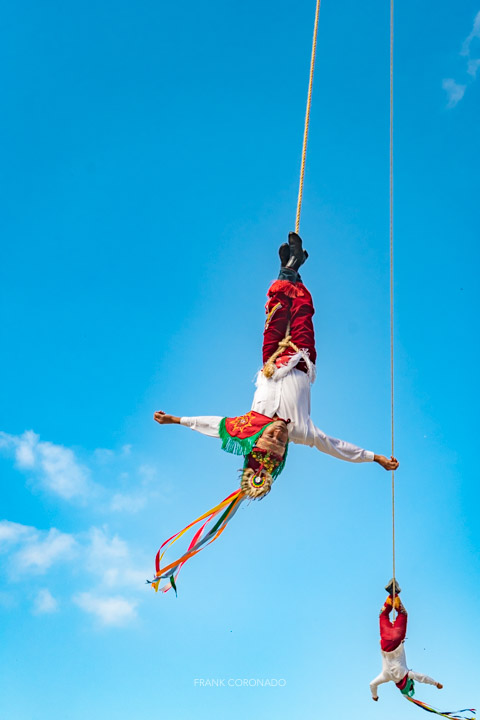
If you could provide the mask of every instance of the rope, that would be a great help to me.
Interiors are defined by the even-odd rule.
[[[306,110],[302,154],[300,176],[298,197],[295,227],[295,233],[299,232],[301,208],[302,204],[304,178],[307,146],[310,114],[312,92],[316,50],[318,23],[321,0],[316,0],[316,9],[314,25],[312,48],[310,70]]]
[[[272,377],[275,371],[275,361],[283,352],[285,350],[290,347],[296,352],[300,352],[299,348],[291,341],[290,328],[290,323],[288,323],[286,333],[284,339],[279,342],[277,349],[270,357],[266,362],[264,366],[262,371],[265,377]]]
[[[393,221],[393,124],[394,115],[393,94],[393,82],[394,78],[393,69],[394,34],[394,0],[390,0],[390,143],[389,150],[390,172],[389,188],[390,192],[389,213],[390,259],[390,353],[391,375],[391,440],[392,456],[394,456],[394,257],[393,252],[394,248]],[[395,473],[392,469],[391,491],[392,493],[392,548],[393,584],[393,601],[395,601],[395,579],[396,575],[395,560]],[[395,610],[392,616],[395,617]]]

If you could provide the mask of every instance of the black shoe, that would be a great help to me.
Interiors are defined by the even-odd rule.
[[[301,265],[303,265],[309,255],[303,249],[302,240],[298,234],[290,231],[289,237],[290,258],[285,266],[287,269],[291,269],[298,271]]]
[[[279,254],[281,265],[282,268],[286,266],[290,258],[290,247],[288,243],[284,243],[280,246],[279,250]]]
[[[401,591],[401,589],[397,581],[392,578],[389,582],[385,587],[385,589],[389,594],[393,596],[394,582],[395,584],[395,595],[398,595]]]

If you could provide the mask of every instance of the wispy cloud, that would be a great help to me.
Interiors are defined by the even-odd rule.
[[[472,30],[463,43],[461,53],[464,56],[469,56],[471,51],[471,46],[474,40],[480,38],[480,10],[475,17],[473,26]]]
[[[452,108],[456,106],[460,101],[463,97],[466,89],[466,85],[458,85],[453,78],[443,79],[442,87],[447,93],[447,108]]]
[[[78,550],[79,544],[73,535],[61,532],[54,527],[47,530],[41,530],[31,526],[24,525],[3,519],[0,523],[0,550],[10,553],[10,577],[15,581],[26,573],[44,573],[54,565],[72,557]]]
[[[447,94],[447,108],[450,109],[454,108],[464,96],[467,86],[475,80],[480,66],[480,57],[472,57],[472,53],[477,49],[476,55],[480,50],[476,41],[480,39],[480,10],[474,20],[473,27],[470,33],[463,41],[460,56],[466,58],[466,72],[468,76],[465,84],[458,83],[452,78],[447,78],[443,80],[442,85]]]
[[[103,574],[106,568],[121,563],[125,563],[129,555],[128,544],[116,535],[109,539],[106,529],[92,528],[88,534],[89,540],[87,551],[87,567],[91,571],[98,574]]]
[[[34,616],[57,612],[67,604],[66,591],[79,609],[96,617],[100,625],[113,626],[126,625],[137,617],[136,608],[146,588],[145,579],[151,575],[151,556],[134,549],[118,533],[112,532],[106,524],[75,533],[63,532],[57,528],[41,529],[4,519],[0,521],[0,551],[6,558],[4,565],[6,578],[18,598],[19,581],[32,576],[42,576],[49,587],[40,589],[34,597],[30,595]],[[39,435],[30,430],[19,435],[0,432],[0,451],[13,461],[15,467],[37,486],[58,499],[70,501],[96,498],[95,504],[89,503],[95,513],[117,518],[120,512],[139,512],[155,497],[158,501],[160,478],[156,466],[138,460],[129,444],[116,451],[98,449],[81,461],[73,449],[40,439]],[[61,565],[61,578],[56,570]]]
[[[0,550],[5,548],[11,544],[16,544],[21,541],[33,536],[36,534],[35,528],[17,523],[6,520],[2,520],[0,523]]]
[[[10,435],[4,432],[0,432],[0,448],[9,453],[13,453],[18,468],[36,477],[44,488],[67,500],[86,497],[92,490],[89,470],[78,462],[74,452],[69,448],[46,441],[41,441],[39,436],[29,429],[20,436]]]
[[[95,615],[102,625],[125,625],[136,617],[137,597],[145,591],[145,579],[151,574],[150,559],[146,562],[138,559],[138,553],[133,553],[127,542],[116,534],[109,533],[108,527],[93,527],[87,532],[72,535],[53,528],[43,531],[36,528],[5,520],[0,522],[0,550],[8,554],[8,580],[18,585],[19,580],[32,575],[44,575],[58,564],[68,563],[62,573],[62,587],[69,586],[72,580],[91,586],[89,590],[75,594],[75,603],[84,611]],[[34,598],[33,613],[38,615],[57,612],[58,602],[48,589],[42,588]],[[119,596],[118,591],[134,597]]]
[[[41,440],[39,435],[31,430],[27,430],[21,435],[14,435],[0,431],[0,452],[13,459],[15,467],[33,481],[33,485],[66,501],[73,502],[84,502],[95,497],[96,501],[95,507],[98,512],[135,513],[143,509],[149,501],[159,496],[160,479],[156,466],[142,462],[138,462],[133,453],[131,445],[124,445],[117,452],[103,447],[93,451],[87,460],[80,461],[73,449],[48,441]],[[129,490],[133,484],[134,491]]]
[[[113,512],[122,512],[135,513],[140,511],[146,506],[147,500],[147,496],[144,494],[128,494],[116,493],[112,498],[110,507]]]
[[[39,532],[32,538],[27,541],[23,548],[18,551],[14,558],[15,567],[20,571],[43,573],[53,565],[58,562],[71,559],[72,555],[76,548],[77,543],[73,536],[59,531],[53,527],[45,534]]]
[[[95,616],[101,625],[112,626],[123,626],[136,618],[136,607],[137,603],[129,600],[122,596],[106,597],[87,592],[74,595],[73,600],[82,610]]]
[[[107,528],[92,528],[88,535],[89,543],[86,550],[86,565],[89,571],[97,576],[104,588],[127,588],[139,591],[144,589],[145,580],[149,573],[149,567],[139,567],[138,563],[133,560],[131,551],[127,543],[116,535],[109,537]]]
[[[480,59],[469,59],[468,61],[467,70],[468,74],[472,76],[475,80],[479,67],[480,67]]]
[[[33,612],[38,615],[45,614],[51,614],[57,612],[58,608],[58,602],[53,596],[48,589],[44,588],[39,590],[35,598]]]

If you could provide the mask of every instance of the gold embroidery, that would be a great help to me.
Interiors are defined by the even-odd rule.
[[[243,432],[247,428],[252,426],[252,422],[251,411],[245,415],[235,418],[232,422],[232,435],[234,431],[239,431]]]
[[[264,329],[267,330],[272,319],[275,313],[281,306],[281,302],[278,302],[271,310],[268,314],[266,320]]]

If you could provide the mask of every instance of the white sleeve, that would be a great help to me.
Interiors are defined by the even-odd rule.
[[[320,451],[342,460],[356,463],[367,462],[372,462],[374,459],[374,453],[342,440],[328,436],[321,430],[315,426],[311,420],[308,422],[308,432],[305,444],[316,447]],[[291,439],[295,442],[294,438]]]
[[[220,437],[219,432],[219,424],[223,418],[220,416],[201,416],[197,417],[180,417],[180,424],[211,437]]]
[[[371,693],[373,698],[377,698],[378,696],[377,689],[379,685],[385,683],[389,681],[389,676],[388,678],[383,670],[375,679],[371,681],[370,686]]]
[[[418,682],[437,686],[437,681],[430,677],[426,675],[416,672],[412,670],[409,670],[408,677]]]

